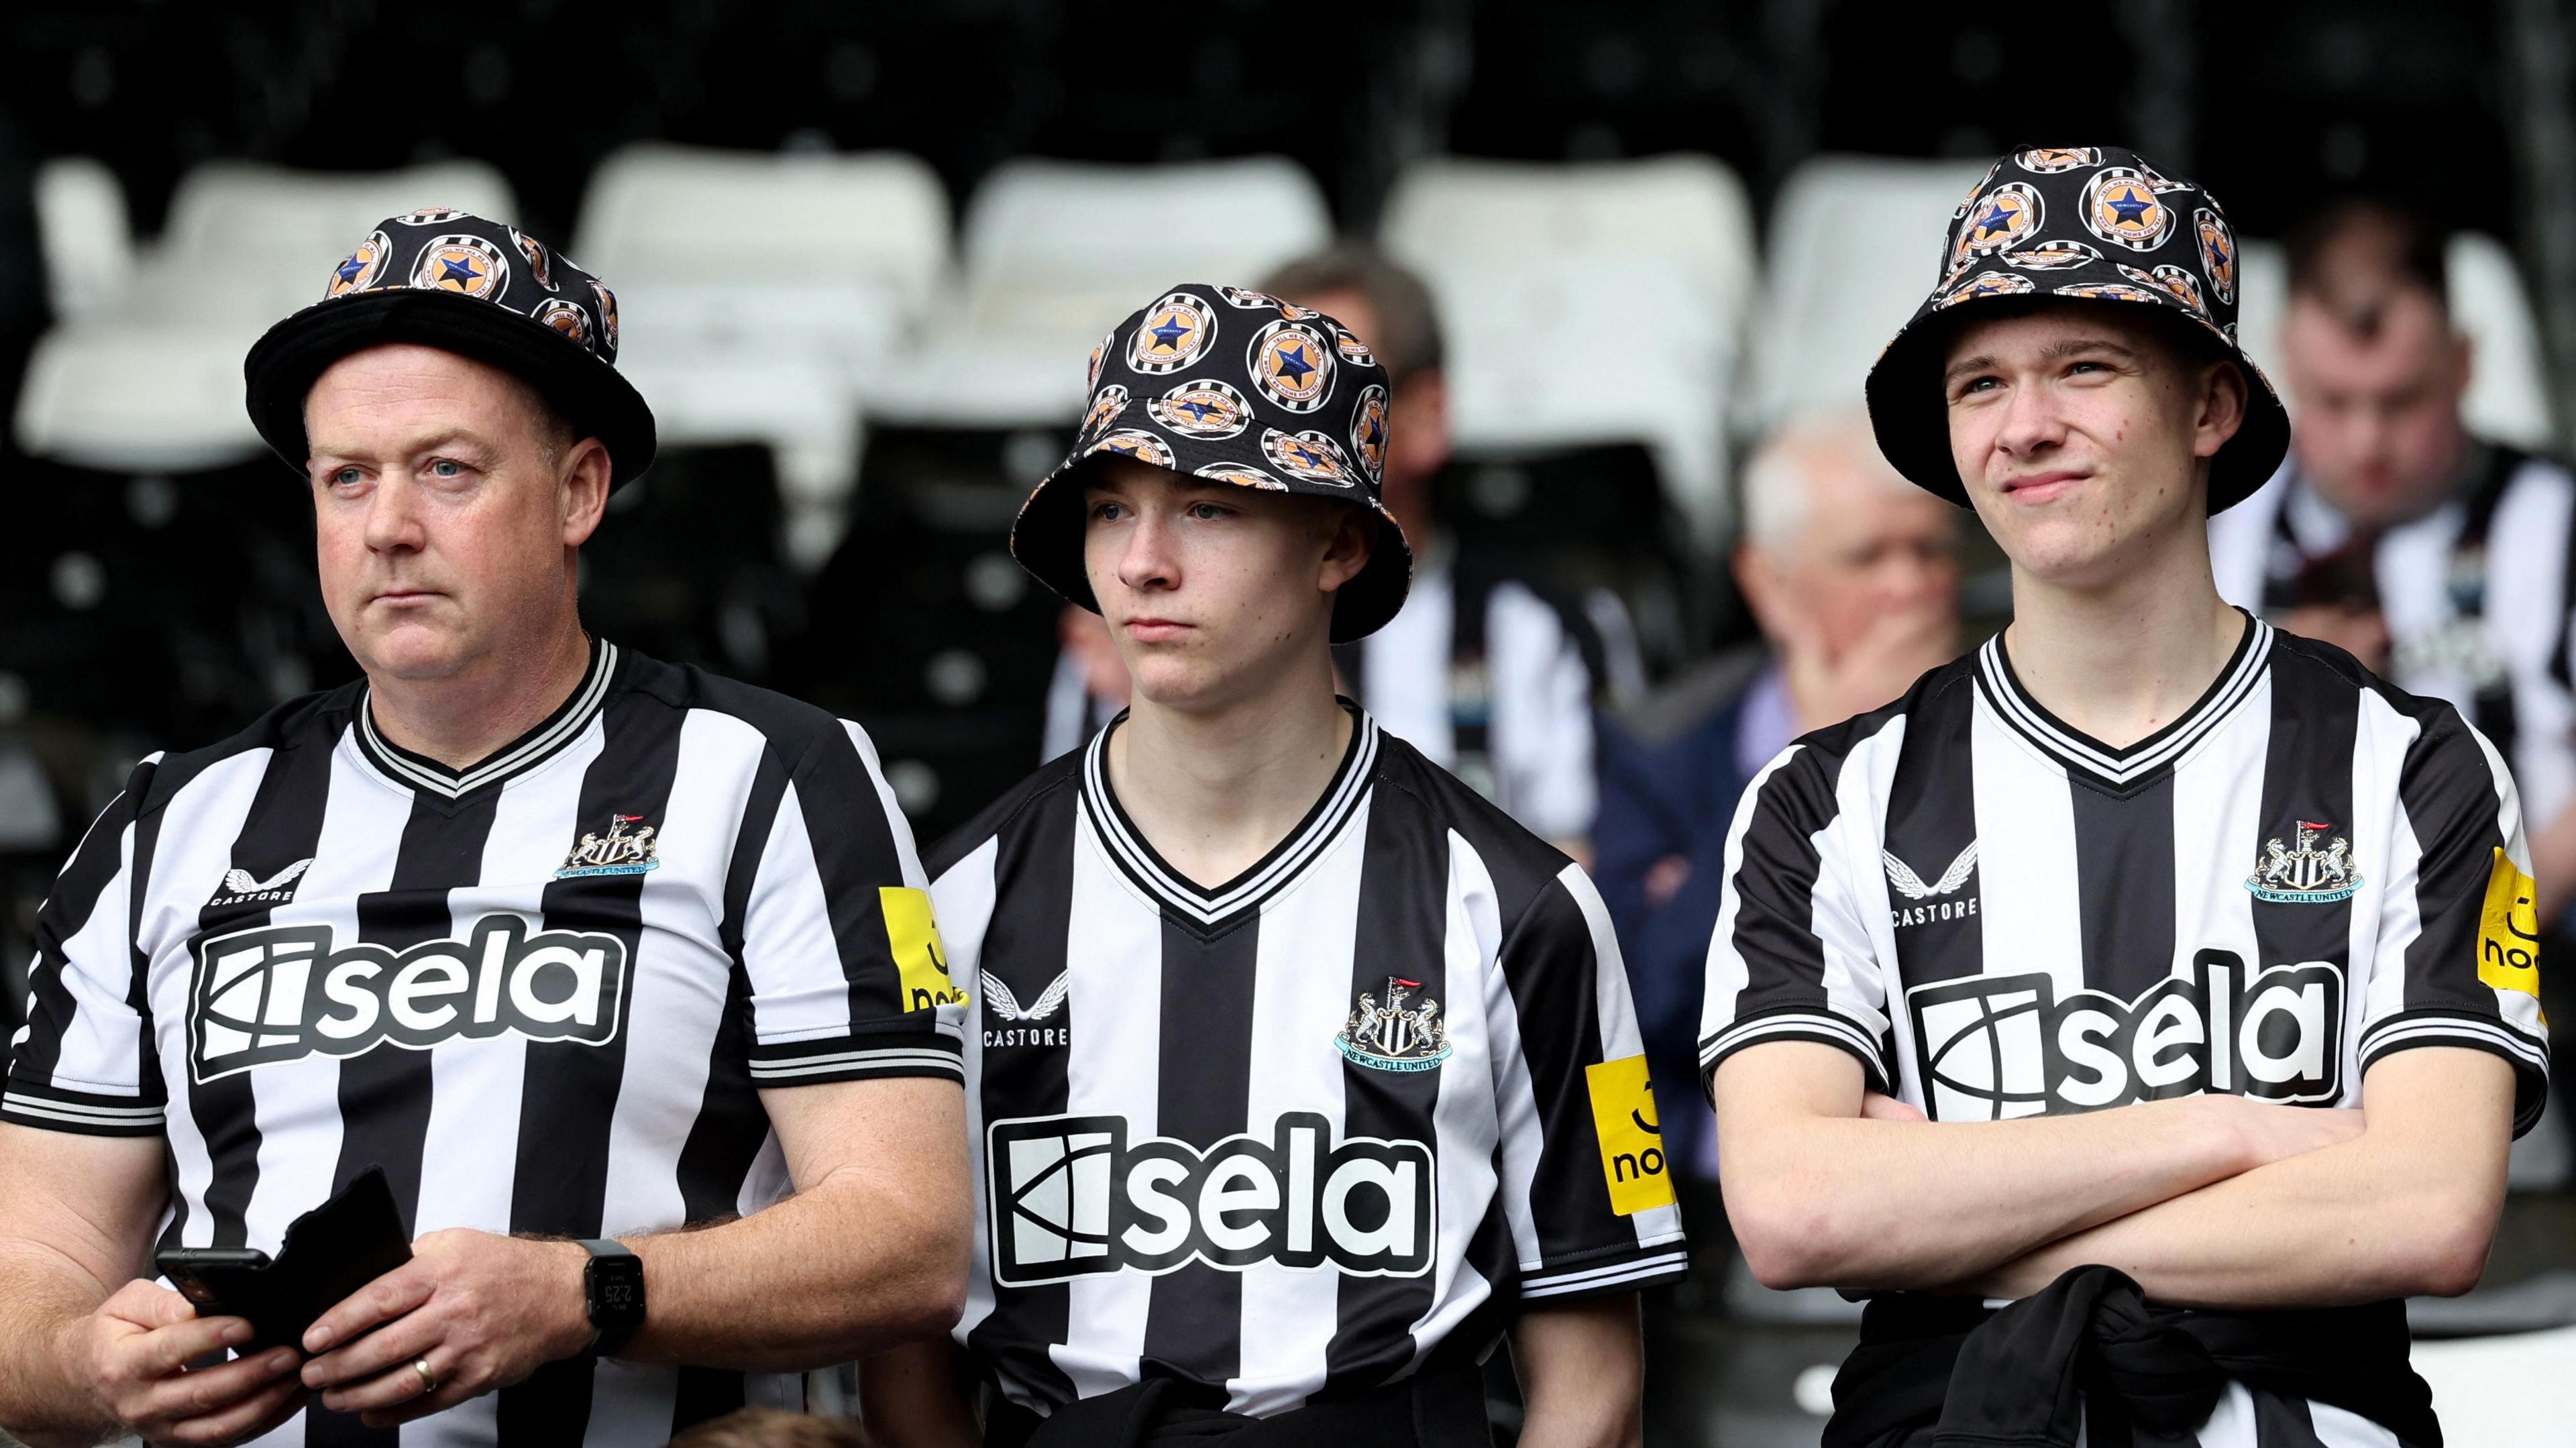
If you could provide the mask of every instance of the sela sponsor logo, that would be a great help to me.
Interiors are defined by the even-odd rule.
[[[1436,1190],[1433,1155],[1420,1141],[1355,1138],[1333,1143],[1331,1123],[1316,1113],[1284,1113],[1267,1141],[1244,1135],[1228,1137],[1203,1152],[1184,1142],[1155,1137],[1131,1143],[1123,1116],[1064,1116],[998,1121],[988,1129],[988,1205],[995,1280],[1005,1285],[1026,1285],[1127,1270],[1159,1274],[1195,1260],[1229,1271],[1267,1262],[1302,1270],[1329,1268],[1351,1275],[1413,1277],[1431,1268]]]
[[[516,915],[492,915],[477,921],[466,940],[438,939],[400,951],[364,942],[336,948],[333,927],[323,925],[270,926],[217,937],[197,944],[188,1013],[192,1074],[200,1084],[235,1072],[318,1056],[351,1057],[387,1042],[422,1051],[455,1039],[482,1039],[512,1032],[536,1041],[606,1042],[616,1035],[628,976],[629,954],[619,938],[599,932],[548,930],[534,932]]]
[[[2252,971],[2232,952],[2205,948],[2195,957],[2193,978],[2165,978],[2130,1001],[2085,988],[2057,1001],[2049,975],[1975,976],[1917,986],[1907,992],[1927,1112],[1936,1121],[1970,1121],[2089,1111],[2135,1102],[2210,1092],[2292,1103],[2331,1101],[2340,1094],[2345,985],[2342,970],[2327,962],[2307,962]]]
[[[1957,900],[1946,899],[1958,892],[1976,868],[1979,846],[1973,839],[1950,863],[1935,882],[1927,884],[1918,873],[1891,852],[1882,849],[1882,862],[1892,890],[1912,903],[1891,908],[1891,925],[1901,927],[1973,917],[1978,913],[1979,898],[1972,894]]]
[[[237,867],[227,869],[218,888],[208,900],[206,909],[214,909],[242,905],[271,905],[290,901],[301,879],[314,863],[312,856],[289,864],[264,881]]]

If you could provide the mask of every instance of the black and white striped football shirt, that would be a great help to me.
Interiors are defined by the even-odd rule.
[[[1350,705],[1357,721],[1348,755],[1309,816],[1273,853],[1221,888],[1201,889],[1161,861],[1124,814],[1105,779],[1108,732],[1046,767],[932,854],[934,895],[953,970],[976,995],[965,1050],[981,1228],[959,1337],[1013,1401],[1039,1412],[1161,1374],[1220,1389],[1234,1411],[1265,1416],[1432,1366],[1475,1361],[1523,1306],[1631,1290],[1681,1274],[1685,1248],[1619,952],[1595,889],[1579,869]]]
[[[2387,678],[2408,692],[2448,701],[2494,743],[2512,772],[2531,819],[2545,825],[2576,802],[2576,588],[2571,588],[2570,559],[2576,557],[2576,477],[2558,463],[2496,444],[2473,448],[2458,495],[2422,517],[2386,530],[2371,547],[2370,569],[2392,645]],[[2209,522],[2213,568],[2221,596],[2273,619],[2297,603],[2300,571],[2352,541],[2351,524],[2301,476],[2294,460],[2251,496]]]
[[[1704,1072],[1741,1049],[1774,1040],[1816,1040],[1851,1052],[1871,1082],[1946,1122],[2075,1112],[2212,1091],[2315,1106],[2356,1106],[2370,1064],[2409,1046],[2460,1046],[2502,1055],[2517,1073],[2516,1133],[2538,1120],[2547,1076],[2529,862],[2514,785],[2497,752],[2446,703],[2413,697],[2374,678],[2342,652],[2250,620],[2236,654],[2206,694],[2173,724],[2122,750],[2091,740],[2050,715],[2016,680],[2000,640],[1926,675],[1896,704],[1807,736],[1776,757],[1744,793],[1727,845],[1725,890],[1709,957],[1701,1049]],[[2340,1409],[2255,1402],[2236,1384],[2198,1441],[2209,1448],[2394,1441],[2381,1432],[2330,1434]],[[2313,1409],[2314,1436],[2259,1436],[2253,1424]]]
[[[414,1234],[452,1227],[586,1237],[662,1229],[760,1209],[791,1186],[758,1091],[809,1083],[917,1074],[959,1079],[960,1008],[940,966],[924,876],[868,740],[854,727],[786,698],[597,644],[585,682],[555,715],[486,763],[458,774],[379,737],[361,684],[287,704],[222,746],[147,760],[82,842],[42,910],[30,1022],[17,1036],[0,1119],[47,1130],[165,1137],[173,1176],[163,1245],[278,1247],[284,1226],[370,1166],[383,1166]],[[801,1404],[798,1378],[577,1360],[395,1432],[313,1408],[262,1444],[659,1445],[679,1426],[750,1402]]]

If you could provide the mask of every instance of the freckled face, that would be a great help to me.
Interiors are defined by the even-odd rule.
[[[1950,344],[1943,381],[1954,463],[1977,513],[2004,552],[2024,573],[2069,586],[2093,586],[2117,577],[2179,527],[2198,526],[2206,516],[2201,463],[2216,453],[2242,418],[2242,376],[2225,364],[2193,362],[2143,320],[2120,316],[2118,304],[2066,304],[1965,320]],[[2213,386],[2225,395],[2214,416],[2209,404]]]

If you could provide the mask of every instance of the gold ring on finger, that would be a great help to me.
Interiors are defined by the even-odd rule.
[[[423,1382],[423,1396],[434,1393],[439,1385],[436,1376],[424,1358],[419,1358],[412,1361],[411,1366]]]

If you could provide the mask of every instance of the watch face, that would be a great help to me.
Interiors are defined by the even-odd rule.
[[[629,1252],[613,1255],[595,1255],[588,1266],[587,1291],[589,1313],[595,1325],[605,1327],[634,1324],[640,1321],[644,1311],[644,1286],[641,1260]]]

